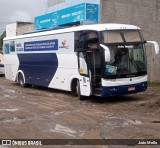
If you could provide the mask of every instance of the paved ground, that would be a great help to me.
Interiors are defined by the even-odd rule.
[[[155,139],[160,139],[160,87],[149,87],[146,92],[137,94],[107,99],[96,97],[91,97],[83,101],[79,101],[76,97],[71,96],[70,93],[56,90],[33,87],[31,88],[22,88],[15,83],[7,80],[3,77],[0,77],[0,139],[49,139],[120,139]],[[84,147],[99,147],[124,148],[129,146],[118,146],[81,146]],[[143,146],[145,147],[150,148],[159,146]],[[63,147],[61,146],[44,146],[47,147]],[[62,146],[65,147],[81,147],[79,146]],[[14,146],[18,148],[23,146]],[[141,146],[135,146],[137,147],[144,148]],[[7,148],[2,146],[0,148]]]

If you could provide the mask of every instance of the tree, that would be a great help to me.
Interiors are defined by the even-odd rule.
[[[0,37],[0,48],[2,48],[3,44],[3,40],[6,36],[6,31],[4,31]]]

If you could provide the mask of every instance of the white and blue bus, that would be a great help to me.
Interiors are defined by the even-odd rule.
[[[66,28],[51,30],[42,32],[38,32],[12,37],[5,38],[3,48],[5,63],[5,75],[7,79],[18,82],[20,86],[33,85],[69,91],[78,96],[79,100],[83,96],[88,96],[93,95],[105,97],[136,93],[147,90],[147,65],[145,45],[148,42],[154,44],[156,55],[159,51],[159,47],[157,43],[153,41],[145,41],[143,37],[141,29],[136,26],[121,24],[96,24],[94,25],[88,25]]]

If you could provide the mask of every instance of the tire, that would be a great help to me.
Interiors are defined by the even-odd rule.
[[[71,88],[71,92],[72,96],[77,97],[77,86],[76,88],[77,84],[77,79],[75,79],[72,81]]]
[[[83,100],[83,96],[81,94],[80,88],[80,84],[79,80],[77,80],[76,91],[77,96],[78,100]]]
[[[19,72],[18,77],[18,82],[21,87],[25,87],[26,85],[24,81],[24,78],[21,72],[20,74]]]

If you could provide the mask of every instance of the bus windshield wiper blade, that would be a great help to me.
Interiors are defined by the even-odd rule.
[[[136,68],[138,72],[142,72],[142,71],[138,64],[132,59],[129,60],[133,63],[134,66],[135,64],[135,68]]]

